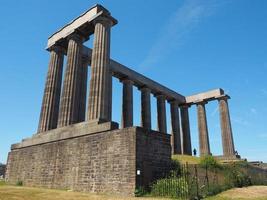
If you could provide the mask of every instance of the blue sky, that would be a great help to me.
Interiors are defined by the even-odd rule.
[[[2,0],[0,10],[1,23],[0,36],[0,89],[1,93],[0,104],[0,162],[6,162],[8,152],[12,143],[18,142],[23,138],[29,137],[36,132],[37,128],[49,57],[49,53],[45,49],[47,39],[52,33],[96,3],[100,3],[110,10],[112,14],[119,22],[112,30],[111,57],[116,60],[186,96],[196,93],[220,87],[224,89],[232,98],[229,102],[235,145],[241,156],[253,160],[262,160],[267,162],[267,78],[267,1],[263,0],[169,0],[167,4],[157,0],[138,1],[122,0],[115,1],[53,0],[40,1],[32,0]],[[218,155],[222,153],[218,107],[217,102],[212,102],[207,105],[207,114],[212,154]],[[119,122],[121,107],[121,86],[118,80],[114,80],[113,107],[113,120]],[[196,109],[193,105],[190,110],[191,131],[193,147],[198,148]],[[135,88],[134,93],[134,123],[138,126],[140,119],[140,95]],[[152,97],[153,127],[156,127],[155,101]],[[92,45],[92,41],[87,42],[88,47]]]

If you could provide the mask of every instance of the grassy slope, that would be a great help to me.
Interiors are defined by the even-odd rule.
[[[9,199],[16,200],[64,200],[97,200],[126,200],[124,199],[131,200],[150,200],[154,199],[161,200],[167,200],[167,198],[154,198],[144,197],[140,198],[128,197],[121,197],[110,195],[100,195],[87,193],[75,192],[71,192],[60,190],[45,189],[35,188],[25,187],[11,186],[0,183],[0,200],[11,200]]]
[[[186,163],[191,164],[198,164],[200,162],[200,158],[198,157],[191,156],[185,155],[174,155],[173,154],[172,159],[177,160],[184,164]]]
[[[235,188],[221,193],[215,196],[207,198],[206,200],[267,200],[267,186],[249,186],[251,187],[241,188]]]

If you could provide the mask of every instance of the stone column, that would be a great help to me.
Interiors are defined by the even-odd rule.
[[[128,79],[124,79],[120,81],[123,83],[123,88],[122,105],[122,113],[121,126],[122,128],[131,127],[133,126],[133,81],[132,81]]]
[[[200,154],[201,156],[206,155],[210,155],[210,149],[209,140],[208,131],[206,115],[205,103],[206,104],[207,103],[202,101],[197,103],[198,123],[199,135],[199,142]]]
[[[178,102],[176,101],[172,101],[170,102],[171,120],[172,134],[171,138],[172,154],[181,154],[181,141],[180,128],[179,111],[178,106]]]
[[[64,53],[64,49],[59,46],[55,46],[50,49],[50,59],[48,71],[46,81],[45,89],[43,98],[41,111],[40,116],[38,129],[38,133],[48,131],[48,130],[53,129],[57,127],[58,114],[59,110],[60,95],[61,89],[62,75],[63,67]]]
[[[223,151],[223,155],[226,156],[234,156],[235,154],[234,142],[233,139],[232,130],[230,117],[228,103],[229,96],[226,95],[218,98],[219,104],[220,115],[221,131],[222,137]]]
[[[63,90],[61,98],[59,116],[58,123],[58,127],[62,127],[70,125],[78,122],[79,116],[79,109],[80,87],[81,64],[81,57],[83,38],[79,35],[75,33],[69,37],[67,56],[67,63],[64,80]]]
[[[89,58],[86,57],[82,58],[81,68],[80,85],[80,94],[79,107],[78,122],[82,122],[85,121],[86,105],[87,86],[88,66],[88,59]]]
[[[112,23],[110,19],[102,17],[100,17],[95,20],[94,42],[92,54],[91,71],[90,90],[88,102],[88,115],[87,117],[89,121],[95,121],[99,123],[104,122],[111,121],[111,115],[112,101],[111,103],[112,95],[112,76],[110,70],[110,30]]]
[[[183,140],[182,153],[188,155],[192,155],[191,139],[190,130],[189,113],[188,111],[189,105],[182,105],[181,107],[180,105],[181,119],[182,136]]]
[[[145,87],[144,87],[140,89],[141,91],[141,127],[145,128],[146,129],[151,129],[151,107],[150,98],[151,90],[149,88]]]
[[[162,133],[167,133],[166,117],[166,113],[165,96],[163,95],[156,95],[157,101],[157,130]]]

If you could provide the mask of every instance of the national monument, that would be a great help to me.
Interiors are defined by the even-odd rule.
[[[107,9],[100,5],[96,5],[53,34],[48,40],[47,49],[50,53],[50,58],[37,134],[23,140],[19,143],[12,145],[8,158],[6,174],[6,180],[12,183],[22,180],[25,185],[51,188],[70,189],[78,191],[120,193],[119,194],[133,195],[136,188],[140,186],[146,187],[153,181],[158,178],[168,170],[171,159],[171,154],[192,154],[189,115],[188,110],[195,104],[197,109],[200,155],[206,155],[211,154],[209,140],[208,127],[205,107],[209,101],[218,101],[220,117],[223,152],[223,158],[235,159],[235,151],[228,105],[229,97],[221,88],[190,96],[184,96],[134,71],[110,58],[110,36],[112,29],[118,22]],[[122,97],[122,117],[120,125],[112,120],[112,78],[118,78],[123,86]],[[137,87],[141,94],[141,119],[140,126],[133,126],[133,87]],[[157,130],[151,130],[151,93],[157,101]],[[166,113],[166,104],[170,106],[171,122],[171,133],[167,134]],[[93,49],[88,48],[83,44],[94,34]],[[88,69],[90,69],[90,87],[87,88]],[[66,67],[63,72],[64,58],[66,58]],[[87,98],[87,90],[90,90]]]

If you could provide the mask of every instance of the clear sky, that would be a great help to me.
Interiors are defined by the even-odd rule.
[[[0,90],[1,94],[0,103],[0,162],[6,162],[8,152],[12,143],[20,142],[22,138],[29,137],[36,132],[38,123],[49,57],[49,53],[45,49],[46,43],[49,36],[58,29],[79,15],[93,5],[99,3],[106,7],[119,22],[112,30],[111,53],[112,58],[186,96],[196,93],[220,87],[224,89],[232,98],[229,102],[235,145],[241,156],[250,160],[262,160],[267,162],[267,54],[267,0],[170,0],[166,1],[154,0],[119,0],[115,1],[75,0],[48,0],[44,1],[28,0],[21,1],[15,0],[1,0],[0,13],[1,22],[0,29]],[[212,102],[207,105],[207,114],[212,154],[218,155],[222,153],[218,107],[217,102]],[[121,103],[121,84],[114,79],[113,121],[120,121]],[[193,147],[198,148],[198,143],[196,115],[196,109],[193,105],[190,110],[191,131]],[[135,125],[139,125],[140,115],[140,94],[135,89],[134,106]],[[156,128],[155,99],[152,97],[153,127]],[[92,46],[92,40],[86,44]],[[168,114],[168,126],[170,122]]]

